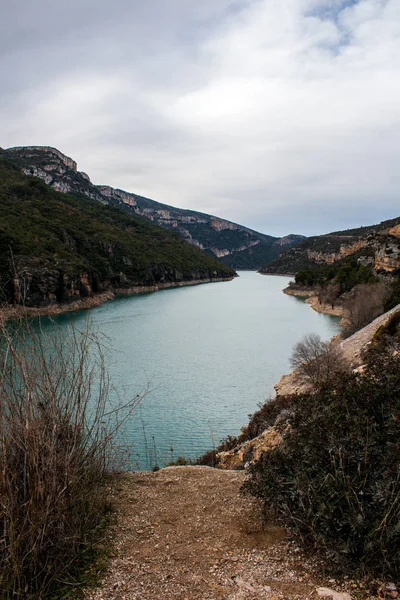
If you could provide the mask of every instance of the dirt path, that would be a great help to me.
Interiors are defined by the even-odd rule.
[[[173,600],[216,599],[233,600],[314,598],[316,586],[322,585],[340,589],[340,585],[333,580],[323,581],[316,575],[313,565],[307,562],[296,547],[287,540],[283,530],[275,526],[264,524],[260,518],[260,507],[257,502],[240,496],[239,489],[244,479],[244,472],[218,470],[205,467],[172,467],[153,473],[143,472],[124,475],[117,482],[116,496],[117,518],[111,534],[115,540],[115,554],[101,588],[95,592],[88,592],[86,597],[91,600]]]

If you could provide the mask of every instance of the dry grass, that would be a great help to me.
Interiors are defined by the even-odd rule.
[[[110,407],[109,395],[110,387],[102,345],[96,335],[71,328],[68,333],[35,331],[25,323],[1,327],[0,368],[0,598],[29,598],[64,597],[59,590],[79,588],[80,568],[93,548],[97,532],[103,524],[108,505],[104,483],[107,476],[114,467],[116,458],[115,433],[141,398],[136,398],[115,408]]]

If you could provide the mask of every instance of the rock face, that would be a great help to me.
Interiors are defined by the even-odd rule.
[[[17,147],[9,148],[10,152],[24,156],[27,158],[32,157],[32,158],[36,157],[38,153],[43,155],[44,157],[48,157],[51,159],[52,156],[56,157],[64,166],[77,172],[77,164],[72,158],[68,157],[55,148],[46,146],[28,146],[26,147]],[[50,166],[50,171],[52,168]]]
[[[217,453],[217,459],[219,468],[226,469],[242,469],[250,462],[259,460],[261,454],[278,446],[282,439],[281,433],[274,427],[269,427],[267,430],[257,437],[242,444],[238,447],[230,451]]]
[[[332,264],[337,261],[342,259],[368,246],[368,240],[362,239],[350,244],[341,244],[338,252],[329,253],[307,249],[307,256],[310,261],[321,264]]]
[[[274,260],[260,269],[260,273],[271,274],[294,274],[302,269],[309,268],[315,265],[333,264],[349,256],[355,256],[361,265],[373,265],[375,272],[381,272],[390,273],[400,269],[400,217],[373,226],[307,238],[292,248],[286,249]]]
[[[79,194],[141,216],[167,229],[174,230],[191,244],[205,250],[233,268],[245,268],[256,269],[274,258],[283,250],[300,242],[305,236],[294,235],[278,238],[261,233],[221,218],[193,211],[172,207],[138,195],[105,185],[96,186],[91,183],[87,174],[78,171],[76,162],[55,149],[48,147],[33,146],[10,148],[4,152],[27,174],[39,177],[59,192]]]
[[[31,308],[72,303],[100,294],[108,296],[115,292],[139,293],[144,290],[153,291],[165,287],[231,279],[236,275],[232,269],[220,263],[212,256],[188,244],[178,236],[134,215],[115,210],[96,201],[89,201],[81,196],[55,192],[63,182],[70,190],[75,185],[85,184],[90,195],[92,187],[85,176],[70,168],[70,159],[50,150],[43,151],[34,148],[26,150],[28,155],[34,154],[39,161],[29,170],[44,173],[44,181],[20,173],[21,163],[10,160],[11,152],[6,153],[8,160],[4,160],[4,152],[0,150],[0,256],[0,289],[2,303]],[[61,179],[67,168],[69,175],[68,181]],[[44,182],[52,180],[52,188]]]
[[[68,303],[111,289],[111,281],[105,281],[101,282],[95,274],[82,271],[76,274],[68,274],[57,268],[50,261],[40,258],[18,257],[15,261],[15,273],[11,285],[10,302],[16,305],[20,304],[29,307],[41,307],[56,304]]]
[[[377,248],[375,255],[375,269],[377,272],[381,271],[388,272],[394,272],[400,268],[400,240],[394,238],[392,239],[388,238],[385,244]]]

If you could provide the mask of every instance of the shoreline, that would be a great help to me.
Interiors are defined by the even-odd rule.
[[[150,286],[134,286],[130,288],[118,288],[96,294],[87,298],[80,298],[69,303],[59,304],[51,304],[40,307],[27,307],[22,305],[4,306],[0,308],[0,325],[8,320],[23,317],[55,316],[66,313],[93,308],[101,305],[122,295],[136,295],[148,293],[152,293],[166,289],[176,288],[203,284],[233,281],[234,277],[221,278],[210,278],[199,280],[160,283]]]
[[[257,273],[265,276],[269,276],[286,277],[294,277],[295,275],[295,273],[265,273],[258,270]],[[285,289],[287,289],[286,287]]]
[[[297,297],[304,300],[305,303],[309,305],[316,312],[327,315],[332,316],[340,317],[342,320],[344,317],[344,308],[340,305],[336,305],[332,308],[330,304],[320,302],[313,288],[306,288],[301,290],[288,287],[281,290],[287,295]]]

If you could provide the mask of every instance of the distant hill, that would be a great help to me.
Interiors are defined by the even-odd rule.
[[[21,164],[9,160],[15,153],[0,151],[0,289],[2,301],[37,306],[70,301],[108,290],[125,292],[135,286],[174,285],[183,282],[216,280],[235,276],[235,272],[201,250],[185,242],[180,236],[144,219],[86,196],[61,193],[39,179],[20,173]],[[78,183],[86,181],[83,175],[76,174]],[[66,164],[65,169],[72,169]]]
[[[400,217],[375,225],[334,232],[324,235],[311,237],[304,240],[295,247],[286,250],[274,260],[260,269],[261,274],[294,274],[303,269],[309,269],[319,265],[327,265],[336,263],[350,256],[354,256],[360,264],[370,264],[375,272],[396,272],[400,267]]]
[[[57,191],[75,193],[117,207],[126,211],[143,217],[165,228],[178,232],[185,240],[209,253],[233,268],[257,269],[274,259],[286,248],[290,248],[303,240],[304,236],[291,234],[282,238],[266,235],[227,220],[195,211],[172,207],[138,195],[104,185],[99,186],[93,185],[87,174],[77,171],[77,163],[54,148],[38,146],[36,147],[17,147],[6,150],[5,154],[27,174],[34,175],[42,179]]]

